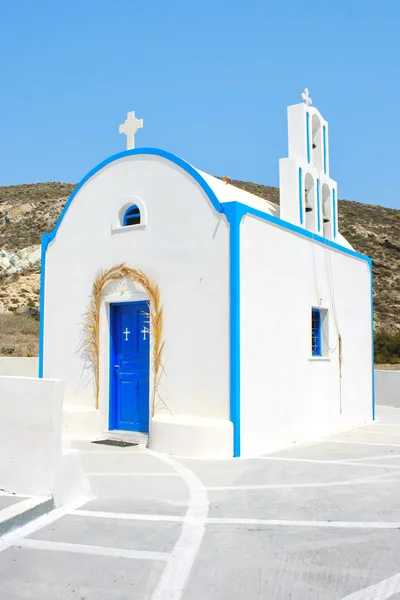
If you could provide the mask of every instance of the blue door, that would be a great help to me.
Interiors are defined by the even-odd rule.
[[[111,322],[110,375],[110,429],[149,432],[149,351],[150,347],[149,322],[149,306],[146,301],[139,302],[111,304],[110,317]]]

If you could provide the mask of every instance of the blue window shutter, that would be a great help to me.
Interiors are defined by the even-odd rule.
[[[312,345],[312,356],[322,356],[322,327],[321,314],[320,309],[312,308],[312,341],[311,339]]]
[[[140,224],[140,211],[137,205],[134,205],[129,207],[126,211],[124,215],[123,222],[123,226],[128,226],[138,224]]]

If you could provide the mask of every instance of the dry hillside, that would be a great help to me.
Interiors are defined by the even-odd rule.
[[[36,332],[37,326],[25,327],[27,314],[30,318],[38,316],[40,264],[37,260],[41,234],[51,230],[75,184],[53,182],[3,187],[0,186],[0,354],[16,355],[21,353],[36,354],[37,350]],[[375,323],[379,330],[400,331],[400,210],[390,209],[379,206],[339,200],[339,229],[358,252],[369,255],[374,262]],[[277,188],[233,180],[232,184],[279,204],[279,192]]]

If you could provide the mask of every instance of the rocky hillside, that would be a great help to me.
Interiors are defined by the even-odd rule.
[[[74,184],[54,183],[46,183],[0,187],[0,315],[26,313],[37,317],[35,310],[39,305],[40,247],[40,235],[52,229],[68,197],[74,188]],[[390,209],[375,205],[369,205],[343,200],[339,200],[339,227],[341,232],[350,242],[358,252],[369,255],[374,260],[375,315],[376,327],[381,330],[400,331],[400,210]],[[232,184],[249,191],[272,202],[279,203],[279,192],[277,188],[233,180]],[[0,339],[0,355],[2,351]]]

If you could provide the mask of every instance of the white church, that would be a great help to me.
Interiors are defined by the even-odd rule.
[[[280,207],[197,169],[183,159],[161,149],[134,147],[135,135],[144,123],[131,112],[119,131],[127,136],[127,149],[106,159],[83,178],[69,199],[53,231],[42,238],[41,319],[39,377],[65,381],[64,426],[66,435],[91,439],[110,438],[145,442],[154,450],[182,456],[215,457],[250,456],[371,421],[374,417],[373,378],[373,325],[371,260],[355,251],[338,230],[337,184],[330,176],[328,123],[313,105],[306,89],[301,103],[288,107],[288,157],[280,160]]]

